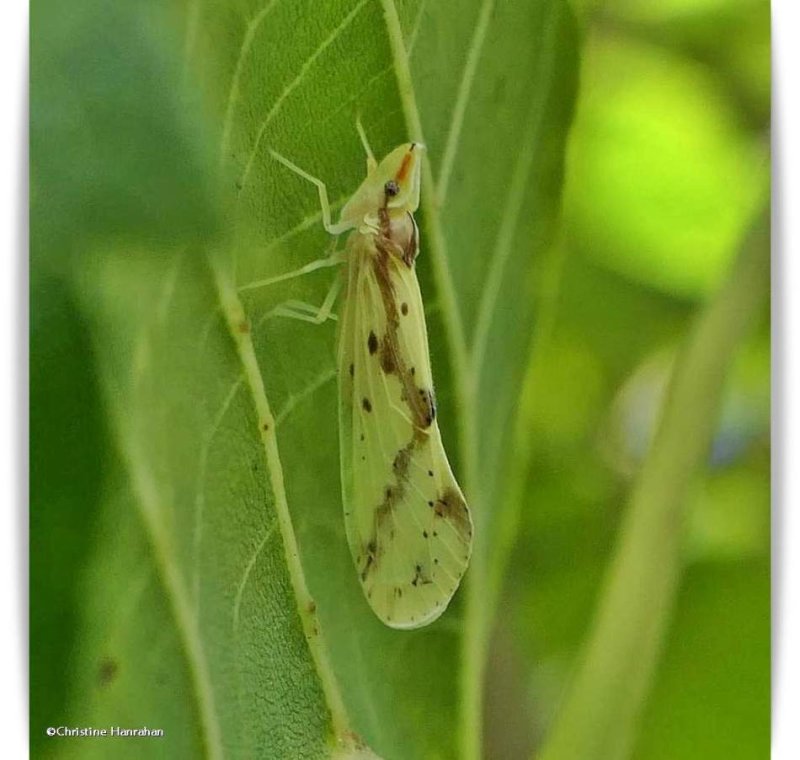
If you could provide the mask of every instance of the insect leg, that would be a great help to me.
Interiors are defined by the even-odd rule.
[[[299,268],[283,274],[268,278],[251,282],[237,288],[240,292],[268,286],[280,282],[296,278],[312,272],[322,268],[336,266],[345,262],[346,256],[344,251],[336,251],[330,255],[310,262]]]
[[[347,229],[347,225],[333,224],[331,220],[331,210],[326,187],[323,181],[307,172],[299,167],[287,158],[270,148],[269,153],[273,158],[299,176],[315,185],[318,191],[324,228],[332,235],[339,235]]]
[[[279,316],[293,318],[309,322],[313,324],[321,324],[329,319],[336,319],[336,315],[332,314],[332,308],[341,287],[341,279],[337,277],[330,288],[322,305],[318,307],[301,301],[291,300],[277,306],[269,312],[268,317]]]

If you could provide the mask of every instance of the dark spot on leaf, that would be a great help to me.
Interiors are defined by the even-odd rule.
[[[352,362],[349,367],[349,373],[352,378],[354,375],[354,365]]]
[[[378,341],[373,331],[370,331],[368,338],[367,344],[369,352],[372,355],[376,353],[378,346]]]
[[[109,657],[104,657],[100,662],[98,667],[97,678],[99,686],[106,687],[114,681],[118,673],[119,669],[118,663],[113,659]]]
[[[370,412],[371,412],[372,408],[371,402],[370,402],[368,398],[364,397],[362,401],[362,406],[365,411]]]

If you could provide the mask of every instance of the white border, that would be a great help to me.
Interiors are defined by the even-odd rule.
[[[800,453],[797,443],[800,426],[800,360],[797,348],[800,337],[800,181],[800,105],[797,98],[799,12],[796,0],[773,0],[773,274],[772,285],[773,347],[773,548],[772,571],[773,595],[772,631],[773,657],[773,760],[796,760],[800,755],[800,593]]]
[[[0,76],[4,113],[0,120],[0,172],[2,192],[0,198],[3,220],[0,247],[0,379],[0,481],[4,495],[0,502],[0,610],[0,642],[2,683],[0,689],[0,742],[3,757],[28,757],[28,729],[27,514],[27,248],[27,176],[28,4],[22,0],[8,0],[0,4]]]
[[[773,0],[773,98],[775,118],[773,124],[773,313],[774,341],[773,418],[774,463],[773,556],[773,760],[796,760],[800,755],[800,500],[800,451],[796,442],[800,425],[800,352],[796,351],[800,335],[800,104],[797,95],[800,17],[797,0]],[[27,757],[27,746],[27,432],[25,426],[27,398],[27,113],[28,6],[24,1],[8,0],[0,4],[0,77],[5,114],[0,119],[0,169],[3,219],[0,264],[0,362],[0,479],[5,495],[0,504],[0,609],[4,623],[0,628],[2,688],[0,692],[0,741],[4,757]]]

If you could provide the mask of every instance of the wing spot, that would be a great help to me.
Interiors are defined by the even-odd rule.
[[[405,477],[407,473],[410,460],[410,452],[408,447],[405,447],[397,453],[393,462],[393,469],[396,474],[401,477]]]
[[[387,336],[381,343],[381,349],[380,362],[382,370],[387,374],[393,374],[397,369],[397,363],[395,359],[395,354],[392,345]]]
[[[428,534],[426,530],[423,530],[423,537],[427,539],[428,538]]]
[[[354,365],[352,362],[349,366],[349,373],[351,377],[354,377]]]
[[[371,412],[372,411],[372,407],[371,403],[367,397],[364,397],[362,401],[362,405],[363,409],[367,412]]]
[[[433,478],[434,474],[432,470],[428,470],[428,475]]]
[[[401,305],[401,312],[404,316],[408,314],[408,304],[404,301]]]
[[[373,355],[376,353],[378,346],[378,341],[376,336],[374,332],[370,331],[367,343],[368,349],[370,354]]]

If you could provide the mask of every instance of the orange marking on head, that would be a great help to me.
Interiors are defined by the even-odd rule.
[[[405,180],[411,161],[411,152],[409,151],[403,158],[401,165],[396,175],[395,180],[399,183]]]

